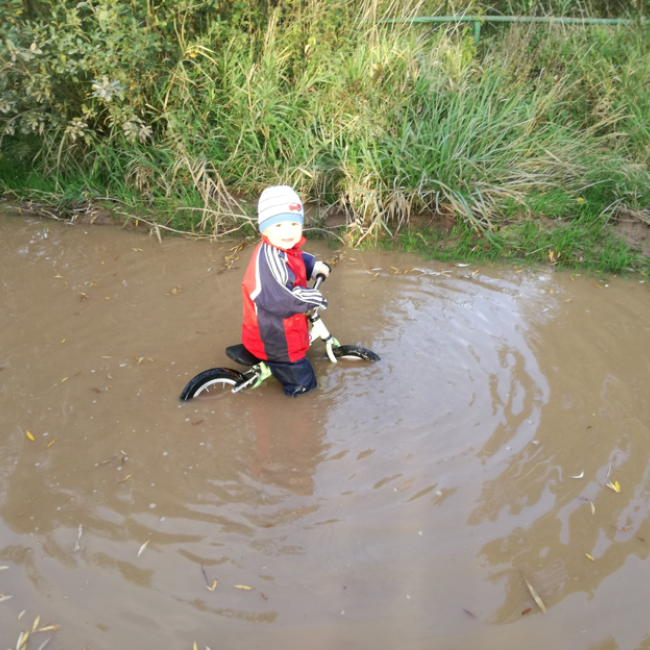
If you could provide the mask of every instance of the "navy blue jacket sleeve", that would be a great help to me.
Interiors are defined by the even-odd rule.
[[[312,280],[313,271],[316,261],[315,256],[301,251],[301,255],[306,269],[306,274],[307,280]]]

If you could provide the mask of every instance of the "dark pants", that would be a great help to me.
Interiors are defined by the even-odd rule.
[[[306,357],[300,360],[292,363],[275,362],[267,361],[265,362],[269,367],[272,374],[283,386],[284,393],[292,398],[317,388],[316,378],[312,366]]]

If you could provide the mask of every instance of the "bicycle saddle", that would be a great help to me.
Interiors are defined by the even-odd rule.
[[[226,348],[226,353],[229,358],[243,366],[252,366],[262,362],[262,360],[256,357],[245,348],[243,344],[240,344],[232,346]]]

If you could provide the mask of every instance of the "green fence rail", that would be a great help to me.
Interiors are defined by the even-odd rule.
[[[573,18],[567,17],[540,17],[518,16],[473,16],[462,15],[458,16],[439,16],[384,19],[380,22],[401,23],[440,23],[447,22],[452,23],[473,22],[475,40],[478,42],[480,37],[481,25],[486,22],[529,23],[570,24],[587,25],[601,24],[608,25],[627,25],[640,22],[645,23],[645,19],[636,20],[628,19]]]

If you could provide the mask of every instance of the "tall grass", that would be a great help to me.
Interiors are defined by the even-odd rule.
[[[204,15],[202,32],[189,29],[190,20],[177,20],[174,40],[148,52],[152,68],[130,63],[100,79],[98,62],[65,88],[69,99],[55,106],[56,97],[24,106],[22,117],[10,109],[0,120],[1,139],[0,184],[25,193],[45,176],[55,179],[52,190],[70,197],[72,187],[84,195],[117,196],[126,201],[170,209],[181,226],[219,234],[231,230],[256,195],[268,184],[289,183],[318,206],[340,205],[357,240],[381,232],[394,232],[415,213],[443,209],[487,234],[514,211],[529,213],[560,190],[567,198],[562,216],[572,216],[570,206],[591,200],[605,215],[623,204],[645,208],[650,202],[650,127],[650,35],[646,27],[503,26],[476,45],[466,28],[378,25],[376,17],[448,9],[403,2],[380,5],[370,0],[358,6],[334,2],[281,3],[257,25],[240,30]],[[38,74],[54,74],[54,37],[35,43],[44,54],[33,57],[5,91],[27,90]],[[615,3],[590,1],[589,5],[565,1],[566,10],[611,12]],[[25,48],[40,28],[23,26]],[[559,3],[530,7],[540,11],[563,9]],[[497,3],[503,11],[526,8],[519,4]],[[128,90],[111,93],[109,84],[115,80]],[[92,80],[104,88],[104,95],[90,93]],[[92,16],[87,16],[84,33],[93,33]],[[5,50],[4,65],[17,67]],[[53,113],[64,115],[58,122],[50,120]]]

